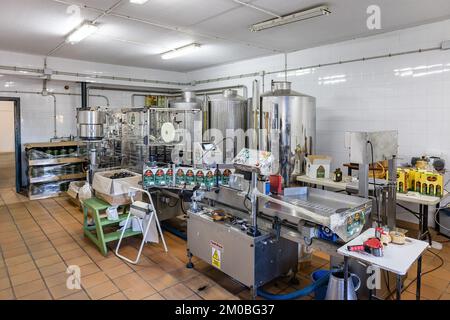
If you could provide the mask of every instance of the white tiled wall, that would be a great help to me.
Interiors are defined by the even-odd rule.
[[[450,167],[450,50],[444,51],[435,51],[326,67],[290,74],[287,80],[292,82],[293,90],[317,97],[317,153],[332,155],[334,167],[340,166],[349,160],[347,151],[344,147],[344,132],[351,130],[385,130],[394,129],[399,131],[400,163],[409,161],[411,157],[425,154],[443,156]],[[295,68],[345,60],[439,46],[442,41],[450,39],[450,20],[385,34],[292,53],[288,55],[288,68]],[[192,72],[188,76],[197,80],[235,75],[260,71],[275,71],[284,69],[284,55],[245,61]],[[223,86],[239,84],[247,85],[251,95],[253,78],[219,82]],[[284,74],[278,75],[264,76],[265,92],[269,89],[271,80],[284,80]],[[406,214],[400,214],[404,219],[416,221]],[[410,70],[394,71],[413,67],[412,74]],[[430,217],[431,224],[435,217]],[[261,83],[263,77],[257,78]]]

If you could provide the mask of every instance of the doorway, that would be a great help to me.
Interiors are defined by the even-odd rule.
[[[10,98],[0,97],[0,189],[15,188],[16,192],[20,192],[22,187],[22,169],[20,123],[20,98]]]

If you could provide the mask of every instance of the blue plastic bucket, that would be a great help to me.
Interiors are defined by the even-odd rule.
[[[328,284],[328,279],[326,282],[319,286],[315,288],[314,292],[315,298],[315,300],[325,300]],[[314,271],[311,275],[312,281],[315,282],[324,277],[325,277],[329,278],[330,272],[331,271],[325,270],[316,270],[318,271]]]

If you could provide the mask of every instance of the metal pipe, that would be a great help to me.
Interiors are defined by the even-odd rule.
[[[85,82],[81,82],[81,109],[85,109],[84,110],[88,109],[88,98],[87,87],[87,83]]]
[[[53,109],[53,116],[54,134],[54,138],[57,138],[57,103],[56,96],[54,94],[50,94],[47,96],[51,96],[53,99],[53,104],[54,102]]]

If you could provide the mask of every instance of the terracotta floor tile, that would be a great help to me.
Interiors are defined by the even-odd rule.
[[[67,252],[65,251],[70,251],[75,249],[79,249],[80,248],[78,244],[74,243],[68,243],[66,244],[60,245],[56,247],[57,251],[60,253]]]
[[[81,281],[83,287],[86,288],[90,288],[98,285],[105,282],[109,281],[109,279],[104,272],[98,272],[86,276],[82,276]]]
[[[422,283],[421,288],[421,297],[432,300],[438,300],[441,295],[442,295],[443,291],[429,286],[426,284]],[[407,290],[409,292],[415,294],[416,290],[416,283],[412,284]]]
[[[184,299],[185,300],[203,300],[201,297],[196,294],[194,294]]]
[[[57,254],[56,250],[52,248],[48,248],[50,249],[45,249],[40,251],[32,252],[32,255],[35,260],[38,259],[44,258],[50,256]]]
[[[180,281],[184,281],[190,279],[199,275],[199,272],[194,269],[189,269],[185,267],[183,267],[174,271],[170,272],[170,276],[171,275]]]
[[[46,289],[46,287],[44,281],[40,279],[22,284],[14,287],[13,289],[15,294],[17,298],[20,298],[42,290]]]
[[[45,289],[20,298],[18,299],[21,300],[51,300],[53,299],[48,290],[46,289]]]
[[[24,272],[14,276],[11,276],[11,282],[13,286],[17,286],[25,283],[31,281],[41,279],[41,276],[37,270],[34,270],[30,271]]]
[[[94,273],[101,271],[95,263],[91,263],[83,266],[82,265],[80,269],[81,271],[81,276],[87,276]]]
[[[122,292],[118,292],[116,293],[111,295],[104,298],[101,299],[103,300],[126,300],[128,299]]]
[[[87,295],[85,291],[81,290],[78,290],[76,293],[66,296],[60,300],[90,300],[89,296]]]
[[[50,288],[58,285],[65,284],[69,276],[69,274],[66,274],[65,272],[63,273],[59,273],[46,277],[44,277],[44,280],[48,287]]]
[[[201,289],[205,289],[207,287],[213,286],[215,285],[214,281],[203,275],[199,275],[199,276],[194,277],[185,281],[184,280],[184,284],[192,290],[192,291],[197,292]]]
[[[147,280],[151,280],[162,277],[164,275],[168,273],[158,266],[153,266],[149,267],[143,268],[136,272],[144,279]]]
[[[58,273],[66,273],[67,267],[63,262],[61,262],[49,266],[45,266],[40,268],[39,269],[42,275],[42,276],[46,277],[54,275]]]
[[[3,278],[8,277],[8,272],[6,267],[5,265],[2,267],[0,267],[0,279]]]
[[[124,264],[124,262],[115,256],[112,256],[112,257],[105,259],[102,261],[97,262],[98,266],[104,271],[115,268],[123,264]]]
[[[165,299],[170,300],[182,300],[187,298],[193,295],[194,293],[193,291],[188,288],[188,287],[181,283],[180,283],[159,292]]]
[[[5,262],[8,267],[15,266],[13,265],[21,264],[27,262],[32,261],[32,257],[28,254],[24,254],[22,255],[21,255],[10,258],[5,259]]]
[[[128,299],[133,300],[140,300],[146,297],[155,293],[156,293],[155,289],[147,283],[146,282],[142,280],[141,282],[136,283],[131,287],[125,290],[123,290],[123,292],[127,297]]]
[[[111,295],[118,292],[120,290],[110,281],[108,281],[94,287],[90,288],[86,290],[91,299],[96,300],[98,300]]]
[[[138,274],[134,273],[131,273],[117,278],[113,280],[113,281],[117,287],[119,287],[122,291],[127,289],[130,288],[137,283],[144,281]]]
[[[60,253],[60,255],[65,261],[76,258],[87,256],[87,255],[82,249],[78,248],[73,250],[67,251]]]
[[[4,278],[0,278],[0,291],[11,287],[10,281],[9,277],[2,277]]]
[[[0,291],[0,300],[11,300],[15,299],[15,297],[11,288],[9,288]]]
[[[231,297],[231,294],[224,289],[220,287],[216,286],[211,286],[213,287],[208,287],[204,290],[196,293],[201,297],[206,300],[225,300]]]
[[[176,284],[180,281],[168,274],[166,274],[162,276],[148,281],[152,287],[156,289],[159,292]]]
[[[83,290],[75,289],[68,289],[66,283],[62,283],[51,287],[49,288],[50,292],[54,299],[60,299],[67,296],[72,295]]]
[[[8,267],[8,272],[10,276],[14,276],[24,272],[35,270],[36,270],[36,267],[33,261],[29,261],[24,263],[14,265],[10,267]]]
[[[8,251],[3,251],[3,256],[6,258],[4,259],[13,258],[19,256],[25,255],[29,253],[28,248],[27,249],[25,245],[24,247],[17,248],[6,250]]]
[[[40,268],[43,267],[55,264],[63,261],[62,260],[58,255],[53,255],[51,256],[50,256],[42,258],[35,260],[36,265]]]
[[[107,276],[111,279],[114,279],[130,273],[135,271],[128,266],[129,265],[123,264],[116,267],[109,269],[108,268],[105,272]]]
[[[75,265],[81,267],[89,264],[94,262],[87,256],[82,256],[80,257],[71,259],[67,260],[66,259],[66,264],[70,266],[71,265]]]
[[[165,300],[165,298],[158,293],[156,293],[154,294],[144,298],[143,300]]]

